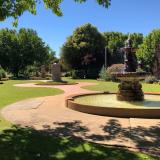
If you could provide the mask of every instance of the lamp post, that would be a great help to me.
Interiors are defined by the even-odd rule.
[[[105,46],[105,68],[107,68],[107,46]]]

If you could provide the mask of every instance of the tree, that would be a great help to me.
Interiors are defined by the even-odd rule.
[[[6,71],[8,68],[10,63],[11,57],[10,58],[12,52],[12,55],[16,55],[17,52],[15,52],[16,47],[17,49],[18,42],[17,38],[17,34],[16,30],[15,30],[4,29],[0,30],[0,64]]]
[[[99,70],[102,66],[104,63],[104,52],[105,42],[104,38],[102,34],[98,32],[97,28],[93,26],[90,24],[86,24],[82,26],[77,28],[70,37],[67,38],[67,40],[63,46],[61,50],[61,60],[64,66],[65,65],[67,68],[72,69],[79,69],[77,70],[83,69],[87,72],[89,70]]]
[[[120,32],[106,32],[104,33],[106,48],[107,46],[107,62],[108,66],[113,65],[111,64],[122,63],[123,61],[123,56],[121,52],[121,48],[124,47],[124,43],[127,38],[127,35],[124,34]]]
[[[107,63],[109,66],[113,64],[123,63],[123,57],[122,48],[124,47],[125,41],[128,37],[128,34],[126,34],[119,32],[104,32],[105,41],[107,49],[107,58],[108,62]],[[133,46],[136,50],[138,48],[141,43],[142,45],[143,39],[143,34],[139,33],[134,33],[130,34],[130,35],[133,42]]]
[[[141,33],[133,33],[131,34],[130,35],[130,36],[133,42],[133,48],[138,49],[143,42],[143,34]],[[128,36],[127,35],[127,37],[128,37]]]
[[[145,70],[153,73],[155,63],[158,59],[156,52],[156,47],[157,49],[158,44],[160,44],[160,29],[155,29],[145,37],[143,43],[140,47],[138,51],[137,52],[137,56],[140,61],[142,61],[143,65],[143,66]]]
[[[35,15],[36,13],[36,7],[39,3],[43,2],[45,6],[47,9],[51,9],[53,13],[57,15],[58,16],[62,16],[63,14],[60,8],[60,4],[64,1],[62,0],[1,0],[0,3],[0,21],[4,21],[5,19],[9,17],[13,17],[15,19],[14,24],[15,25],[17,25],[17,21],[18,17],[20,17],[25,11],[29,11],[30,13]],[[107,8],[110,4],[110,1],[112,0],[96,0],[98,4],[103,6]],[[81,2],[85,2],[88,0],[73,0],[76,2],[83,3]]]
[[[28,66],[34,65],[39,66],[43,65],[44,63],[48,61],[50,55],[49,48],[42,40],[33,29],[27,29],[21,28],[18,33],[15,30],[3,29],[0,32],[0,63],[5,70],[7,70],[17,76],[21,73],[24,73]]]

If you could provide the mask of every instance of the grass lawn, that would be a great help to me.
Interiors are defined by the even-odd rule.
[[[11,126],[11,124],[0,117],[0,160],[76,160],[136,160],[160,160],[160,158],[155,157],[140,153],[128,151],[129,150],[118,148],[113,148],[91,143],[84,141],[72,138],[74,132],[78,130],[76,125],[74,130],[66,126],[57,128],[48,132],[41,131],[37,131],[32,128],[24,128],[17,126]],[[27,83],[31,81],[6,81],[4,85],[0,85],[0,109],[7,105],[21,100],[36,97],[46,96],[59,94],[64,92],[58,89],[48,88],[23,88],[15,87],[12,85],[22,83]],[[89,86],[84,88],[96,89],[100,90],[104,89],[104,86],[112,91],[116,89],[117,84],[110,82],[98,82],[94,80],[84,80],[87,82],[91,82],[98,83],[94,86]],[[64,138],[62,134],[63,134],[64,129],[68,129],[69,136]],[[53,135],[59,133],[61,133],[62,136],[57,137]]]
[[[90,82],[94,84],[92,85],[86,86],[82,87],[82,88],[95,91],[100,91],[104,92],[102,91],[117,92],[118,90],[118,85],[119,83],[108,81],[104,82],[106,81],[100,81],[89,79],[73,79],[64,77],[63,79],[67,81],[82,82]],[[144,93],[145,92],[160,92],[160,85],[158,84],[150,84],[142,83]]]
[[[69,81],[55,82],[52,81],[49,81],[45,82],[39,82],[35,84],[38,85],[73,85],[78,83],[71,81]]]
[[[96,84],[90,85],[92,86],[88,86],[82,87],[89,90],[100,91],[104,91],[117,92],[118,90],[118,83],[112,82],[103,82],[97,81]],[[158,84],[150,84],[142,83],[144,93],[145,92],[160,92],[160,85]],[[95,81],[90,81],[93,82]]]
[[[31,83],[31,81],[17,80],[12,80],[10,81],[5,81],[4,84],[0,84],[0,109],[4,107],[5,106],[18,101],[30,98],[46,96],[54,95],[63,93],[63,91],[58,89],[48,88],[24,88],[12,86],[15,84],[26,83]],[[10,123],[5,120],[0,116],[0,130],[2,130],[10,126]]]

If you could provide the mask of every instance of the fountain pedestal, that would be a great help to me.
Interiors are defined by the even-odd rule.
[[[121,81],[118,87],[119,89],[117,93],[117,100],[124,101],[143,101],[144,99],[144,94],[142,90],[142,86],[139,81],[144,79],[146,75],[146,73],[144,72],[125,72],[123,73],[111,73],[115,76]]]
[[[142,85],[137,81],[122,81],[119,85],[119,87],[118,85],[119,91],[117,93],[117,100],[124,101],[140,101],[144,100],[144,95],[142,89]]]

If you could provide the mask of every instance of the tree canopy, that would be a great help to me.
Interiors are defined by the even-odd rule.
[[[147,35],[144,39],[143,44],[142,44],[137,52],[137,56],[139,60],[141,60],[145,69],[146,70],[150,72],[153,72],[153,69],[155,64],[155,60],[159,58],[157,56],[156,54],[156,50],[158,46],[159,43],[160,45],[160,29],[155,29]]]
[[[60,4],[64,1],[62,0],[1,0],[0,3],[0,21],[4,21],[5,19],[9,17],[13,17],[15,19],[14,24],[15,25],[17,25],[17,21],[18,17],[19,17],[26,11],[30,12],[30,13],[35,15],[36,13],[36,8],[38,4],[43,2],[46,8],[52,10],[52,12],[58,16],[62,16],[63,14],[60,8]],[[103,6],[107,8],[110,4],[110,1],[112,0],[96,0],[96,1],[98,4]],[[84,2],[88,1],[86,0],[73,0],[73,1],[81,3]]]
[[[119,32],[104,32],[105,42],[105,44],[107,48],[107,63],[109,66],[113,64],[123,63],[123,54],[121,48],[124,47],[125,40],[128,38],[128,34],[126,34]],[[141,43],[142,45],[143,39],[143,34],[139,33],[134,33],[130,34],[131,38],[133,41],[133,46],[136,50],[138,48]]]
[[[104,51],[105,43],[104,36],[98,31],[96,27],[95,27],[90,24],[86,24],[82,26],[77,28],[76,29],[71,36],[67,38],[67,40],[63,46],[62,45],[61,54],[61,60],[65,66],[71,69],[87,69],[85,68],[92,69],[97,69],[100,67],[102,67],[102,65],[104,62]]]
[[[16,76],[20,75],[18,74],[20,73],[24,73],[28,66],[33,65],[35,65],[40,66],[46,62],[47,62],[50,57],[50,49],[42,40],[33,29],[27,29],[21,28],[18,33],[14,30],[4,29],[0,30],[0,65],[6,70],[12,73]]]
[[[128,34],[126,34],[119,32],[107,32],[101,33],[97,30],[98,29],[90,24],[86,24],[82,26],[77,28],[76,29],[71,36],[67,38],[67,40],[63,46],[62,45],[61,54],[61,61],[63,65],[69,69],[81,70],[85,70],[94,69],[100,70],[100,69],[104,63],[105,56],[104,52],[106,46],[107,50],[107,66],[109,66],[113,64],[116,64],[123,63],[123,56],[122,47],[124,47],[125,41],[128,37]],[[143,41],[143,34],[137,33],[133,33],[132,32],[131,37],[133,41],[133,47],[137,49],[142,43]]]

